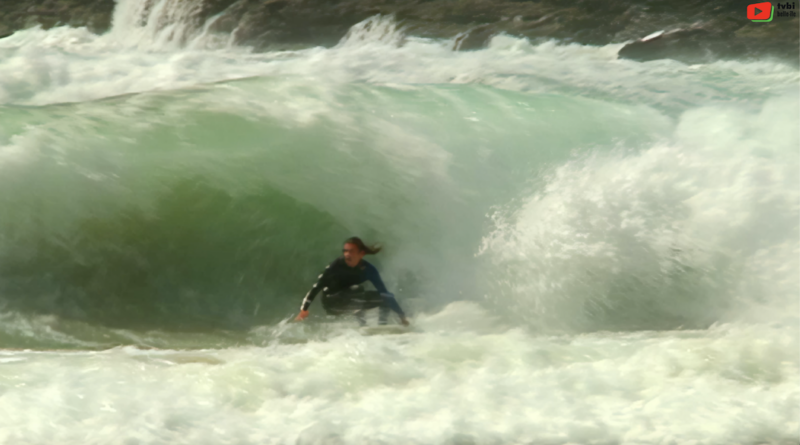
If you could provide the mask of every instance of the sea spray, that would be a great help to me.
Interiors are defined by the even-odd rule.
[[[639,152],[622,151],[584,154],[553,169],[543,190],[494,212],[496,230],[485,239],[481,251],[488,259],[486,282],[494,283],[486,297],[530,320],[533,325],[585,329],[658,329],[679,327],[705,327],[720,321],[749,319],[769,308],[781,308],[794,323],[797,315],[797,254],[800,250],[797,219],[800,202],[796,132],[781,131],[799,117],[797,102],[790,98],[769,99],[759,113],[747,113],[734,107],[693,109],[680,118],[674,140]],[[774,314],[761,321],[774,320]]]

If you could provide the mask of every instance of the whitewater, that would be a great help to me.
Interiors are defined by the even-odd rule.
[[[259,52],[233,44],[233,35],[214,31],[225,12],[198,26],[196,1],[118,0],[110,32],[98,36],[82,28],[27,29],[0,40],[0,444],[382,444],[502,445],[797,444],[800,430],[800,71],[780,61],[721,61],[696,66],[664,59],[645,63],[616,59],[621,45],[587,46],[495,36],[482,51],[453,52],[453,42],[410,37],[392,17],[374,17],[358,24],[335,47]],[[385,332],[359,328],[354,319],[328,319],[316,302],[306,323],[291,323],[307,290],[352,234],[383,245],[385,250],[371,259],[410,316],[412,329]]]

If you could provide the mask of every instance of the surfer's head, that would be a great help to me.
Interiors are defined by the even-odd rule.
[[[377,253],[381,250],[381,246],[367,246],[359,237],[352,237],[345,240],[343,250],[343,256],[347,265],[350,267],[355,267],[360,262],[364,255]]]

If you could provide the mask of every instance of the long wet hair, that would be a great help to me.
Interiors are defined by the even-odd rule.
[[[359,249],[367,254],[376,254],[382,250],[381,246],[377,244],[371,245],[367,245],[358,237],[351,237],[345,240],[344,244],[352,244],[356,245]]]

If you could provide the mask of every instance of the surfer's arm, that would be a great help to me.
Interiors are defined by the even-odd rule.
[[[375,267],[370,264],[366,272],[366,278],[373,284],[377,291],[383,294],[390,294],[382,280],[379,273]]]
[[[330,265],[319,275],[317,281],[305,296],[301,304],[301,311],[297,318],[298,320],[302,320],[308,316],[308,311],[311,303],[319,292],[323,289],[324,285],[328,280],[330,276]]]
[[[396,313],[397,313],[401,320],[401,324],[408,325],[409,323],[403,311],[400,307],[393,294],[388,291],[381,278],[379,273],[375,267],[371,266],[367,272],[367,278],[381,294],[386,306]]]

